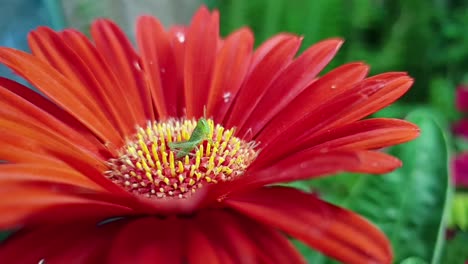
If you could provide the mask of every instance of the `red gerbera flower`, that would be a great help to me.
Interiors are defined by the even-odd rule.
[[[291,236],[333,258],[348,263],[392,263],[390,243],[378,229],[356,214],[322,201],[312,194],[272,184],[312,178],[342,171],[386,173],[400,166],[400,160],[375,150],[414,139],[418,134],[417,127],[402,120],[388,119],[361,119],[390,104],[407,91],[413,80],[404,73],[394,72],[366,78],[368,67],[362,63],[345,64],[321,77],[316,76],[333,57],[342,43],[338,38],[317,43],[295,59],[302,38],[289,34],[280,34],[270,39],[254,51],[252,31],[244,27],[223,39],[218,36],[218,14],[201,7],[188,27],[178,26],[165,31],[156,18],[143,16],[137,22],[137,52],[117,25],[107,20],[98,20],[91,26],[92,42],[79,32],[70,29],[58,32],[42,27],[30,33],[29,40],[32,54],[8,48],[0,48],[0,60],[42,92],[44,96],[8,79],[0,79],[0,134],[2,142],[0,158],[7,161],[1,168],[0,229],[19,229],[0,248],[1,263],[36,263],[44,259],[46,263],[266,263],[304,263],[303,259],[286,237]],[[176,147],[172,142],[189,142],[183,147]]]

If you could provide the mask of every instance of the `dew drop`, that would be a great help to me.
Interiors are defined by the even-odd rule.
[[[228,103],[230,101],[232,94],[229,92],[227,92],[223,94],[223,98],[225,103]]]
[[[166,69],[164,68],[162,68],[160,69],[161,73],[165,73],[166,71]]]
[[[185,41],[185,35],[181,32],[177,32],[176,35],[177,38],[180,43],[184,43]]]
[[[336,85],[332,85],[331,88],[332,89],[336,89]]]
[[[134,67],[139,71],[141,71],[142,70],[140,65],[138,61],[134,61]]]

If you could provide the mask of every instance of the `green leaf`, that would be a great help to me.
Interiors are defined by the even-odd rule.
[[[468,252],[467,248],[468,242],[468,233],[464,232],[458,232],[453,239],[447,241],[447,243],[442,261],[439,263],[448,264],[460,264],[465,263],[468,259]]]
[[[416,257],[410,257],[408,258],[407,258],[400,262],[400,264],[425,264],[428,262],[426,262],[420,258]]]
[[[357,175],[348,174],[312,182],[310,183],[322,192],[322,197],[339,205],[344,206],[364,216],[377,225],[383,230],[391,241],[394,251],[396,263],[411,257],[417,257],[429,263],[440,263],[439,260],[444,241],[445,219],[445,213],[451,192],[449,182],[447,145],[444,135],[431,111],[422,109],[412,112],[407,119],[421,127],[421,136],[414,141],[391,148],[390,153],[400,158],[403,162],[403,167],[385,176]],[[328,263],[330,262],[318,261],[310,263]]]

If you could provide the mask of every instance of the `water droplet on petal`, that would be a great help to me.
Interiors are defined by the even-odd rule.
[[[139,62],[138,61],[134,61],[134,67],[139,71],[143,70],[142,69]]]
[[[184,33],[180,32],[177,32],[176,35],[177,38],[180,43],[184,43],[185,41],[185,37]]]
[[[228,103],[229,102],[231,98],[231,93],[229,92],[227,92],[223,94],[223,98],[225,103]]]

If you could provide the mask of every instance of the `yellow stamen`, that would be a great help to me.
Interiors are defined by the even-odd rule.
[[[185,169],[182,162],[179,160],[178,162],[177,160],[178,168],[178,173],[182,173],[184,170]]]
[[[170,152],[169,157],[169,163],[171,174],[172,176],[176,176],[175,167],[174,157],[174,153],[172,152]]]

